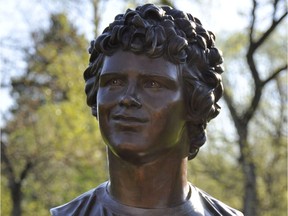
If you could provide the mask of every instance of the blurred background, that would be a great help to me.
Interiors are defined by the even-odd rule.
[[[24,0],[0,0],[1,88],[0,100],[1,114],[1,216],[40,216],[49,215],[50,208],[64,203],[98,185],[108,179],[105,146],[100,136],[97,123],[86,103],[82,74],[88,63],[88,52],[89,42],[102,32],[118,13],[122,13],[127,9],[149,2],[142,0]],[[231,206],[244,212],[245,216],[275,216],[287,214],[287,68],[287,3],[283,0],[245,0],[241,1],[217,0],[155,1],[149,3],[168,4],[196,16],[202,21],[203,26],[216,34],[216,44],[223,52],[225,60],[225,72],[223,76],[225,92],[220,102],[222,110],[218,117],[210,122],[207,129],[208,140],[196,158],[189,162],[188,175],[191,183]]]

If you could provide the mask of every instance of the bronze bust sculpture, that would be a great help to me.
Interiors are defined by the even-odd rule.
[[[76,198],[67,204],[51,209],[51,215],[108,216],[116,215],[147,216],[169,215],[173,216],[224,215],[243,215],[240,212],[226,205],[197,188],[187,181],[187,162],[196,156],[200,148],[206,141],[205,127],[208,122],[218,115],[220,108],[217,103],[222,94],[223,88],[221,81],[222,65],[223,60],[220,51],[214,46],[215,37],[213,33],[205,30],[199,20],[191,15],[167,6],[159,7],[152,4],[147,4],[132,10],[128,9],[125,14],[117,15],[115,19],[91,45],[89,52],[91,54],[89,67],[84,71],[84,77],[86,84],[87,104],[91,107],[93,115],[97,117],[103,139],[107,145],[110,180]]]

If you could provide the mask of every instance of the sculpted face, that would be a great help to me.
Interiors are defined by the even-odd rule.
[[[97,101],[98,117],[101,133],[105,142],[113,153],[124,160],[135,163],[144,163],[155,160],[160,156],[172,150],[181,149],[185,148],[180,142],[185,126],[185,113],[182,88],[182,80],[176,65],[167,61],[163,58],[150,58],[143,55],[137,55],[130,52],[118,51],[111,56],[105,58],[102,70],[100,76],[100,84],[97,96]]]

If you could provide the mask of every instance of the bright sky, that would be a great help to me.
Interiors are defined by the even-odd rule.
[[[205,7],[197,7],[197,4],[193,4],[193,1],[189,0],[182,0],[180,1],[176,1],[176,8],[192,14],[194,16],[200,19],[203,25],[208,29],[214,32],[231,31],[242,29],[248,24],[243,20],[243,16],[239,16],[240,14],[244,15],[250,12],[249,9],[251,2],[250,0],[243,0],[239,1],[235,0],[208,0],[194,1],[197,2],[201,2],[201,5],[205,5]],[[113,20],[115,15],[119,13],[123,13],[123,9],[120,7],[113,7],[113,5],[117,5],[118,0],[109,0],[112,7],[108,7],[114,12],[103,14],[103,22],[99,29],[102,29],[109,24]]]
[[[26,0],[0,0],[0,34],[1,56],[0,60],[1,84],[8,84],[11,76],[19,75],[19,71],[23,71],[26,65],[20,53],[16,48],[20,45],[25,46],[29,46],[29,33],[31,27],[35,29],[47,26],[49,17],[47,11],[51,11],[56,6],[51,6],[48,1]],[[216,33],[216,34],[238,30],[245,28],[247,20],[243,19],[244,14],[249,13],[250,0],[244,0],[240,1],[232,0],[202,0],[201,3],[207,6],[199,8],[188,0],[181,0],[176,3],[176,8],[190,13],[194,16],[200,19],[204,27]],[[91,20],[91,10],[87,5],[83,4],[79,5],[79,10],[75,10],[77,2],[74,6],[74,12],[70,15],[71,20],[80,28],[80,32],[84,33],[90,41],[93,39],[92,26],[87,20]],[[118,13],[123,13],[126,7],[119,6],[119,0],[109,0],[109,5],[103,8],[102,22],[100,26],[101,31],[111,22]],[[13,103],[10,97],[8,88],[2,85],[0,95],[0,108],[1,116],[0,125],[3,124],[2,116]],[[11,43],[11,37],[16,43]],[[109,8],[109,12],[105,11],[105,8]],[[20,39],[23,43],[19,44]],[[9,63],[7,67],[6,61]]]

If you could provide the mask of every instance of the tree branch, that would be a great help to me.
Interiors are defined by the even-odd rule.
[[[288,12],[287,10],[278,20],[273,19],[271,26],[267,29],[267,31],[263,33],[263,35],[259,38],[257,42],[252,42],[251,45],[253,45],[248,48],[250,49],[250,47],[253,48],[251,51],[253,52],[251,53],[255,52],[256,49],[261,46],[264,42],[270,35],[282,20],[287,16]]]
[[[259,86],[255,86],[254,96],[253,97],[251,103],[249,107],[244,114],[243,117],[244,123],[245,121],[247,125],[248,123],[254,114],[257,108],[261,98],[262,94],[262,87],[260,84]]]
[[[4,164],[5,163],[4,173],[6,174],[9,180],[9,184],[16,185],[14,184],[21,183],[26,178],[29,171],[30,170],[33,168],[33,163],[28,159],[25,166],[20,175],[19,181],[17,180],[16,182],[16,179],[13,167],[8,157],[6,152],[6,148],[4,142],[1,141],[1,160]]]
[[[19,183],[21,183],[27,176],[28,172],[32,169],[33,165],[33,163],[28,159],[25,166],[20,175]]]
[[[253,6],[251,14],[252,15],[252,19],[249,31],[249,39],[252,43],[254,41],[253,39],[254,29],[256,17],[256,12],[257,4],[256,0],[253,0]]]
[[[4,172],[7,176],[8,178],[10,183],[15,183],[15,176],[13,167],[8,157],[7,156],[5,144],[1,139],[1,163],[2,161],[5,165]]]
[[[273,19],[274,21],[276,17],[277,7],[279,0],[274,0],[273,4],[274,10],[273,9],[273,14],[272,17],[273,15]]]
[[[270,81],[276,78],[279,73],[284,70],[287,69],[287,63],[286,65],[277,69],[273,72],[271,76],[268,77],[265,81],[261,81],[260,85],[255,86],[254,96],[253,96],[250,107],[247,110],[244,114],[243,117],[243,122],[246,123],[244,122],[248,123],[254,114],[254,113],[256,110],[260,101],[262,94],[262,90],[265,85]]]
[[[253,43],[251,40],[250,46],[248,52],[246,56],[247,62],[251,72],[251,74],[253,78],[254,84],[255,82],[255,87],[261,86],[261,82],[262,83],[260,79],[258,70],[257,70],[253,56],[254,55],[254,51],[251,50],[253,50],[252,46],[253,48]]]
[[[232,118],[236,128],[237,128],[238,131],[240,124],[240,119],[236,111],[236,109],[234,105],[233,106],[233,101],[231,96],[226,92],[228,91],[224,91],[223,96],[226,103],[230,112]]]
[[[276,77],[281,71],[276,70],[273,74],[264,81],[261,81],[260,77],[259,76],[259,72],[256,67],[254,58],[254,54],[255,52],[265,41],[275,29],[278,25],[287,15],[287,11],[277,20],[273,19],[271,26],[268,28],[258,40],[258,41],[254,42],[253,37],[254,28],[256,16],[255,11],[256,13],[257,4],[256,0],[253,0],[252,19],[250,30],[249,39],[250,37],[250,43],[246,56],[247,60],[255,85],[255,89],[253,98],[250,106],[244,114],[243,117],[244,122],[248,123],[249,121],[252,117],[259,104],[262,94],[262,89],[264,85]],[[274,6],[275,8],[278,2],[274,2]]]
[[[262,82],[262,86],[264,86],[269,82],[274,79],[283,71],[287,69],[287,64],[283,66],[276,69],[267,79]]]

